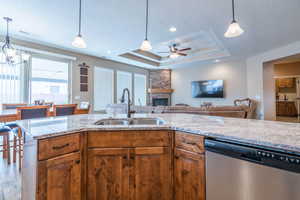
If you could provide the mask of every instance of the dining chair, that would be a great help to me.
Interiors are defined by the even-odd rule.
[[[5,126],[1,126],[0,129],[0,136],[2,136],[3,140],[2,138],[3,143],[0,147],[2,147],[2,149],[0,149],[0,152],[4,153],[3,154],[3,159],[7,158],[7,163],[9,164],[11,163],[10,150],[10,133],[11,129],[9,127]]]
[[[23,103],[14,104],[8,103],[4,103],[6,104],[2,104],[2,110],[13,110],[18,108],[19,107],[27,106],[27,104]]]
[[[24,120],[28,119],[41,118],[48,117],[49,115],[49,109],[50,107],[46,105],[37,105],[39,106],[34,106],[18,107],[17,110],[17,120]],[[23,143],[22,141],[23,137],[22,130],[19,128],[14,129],[13,150],[14,148],[13,155],[13,162],[16,162],[16,155],[18,152],[19,168],[20,169],[21,169],[23,153]]]
[[[77,106],[77,104],[64,104],[62,105],[53,105],[53,115],[56,116],[62,116],[71,115],[75,114]]]

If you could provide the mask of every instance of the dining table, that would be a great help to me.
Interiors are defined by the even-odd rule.
[[[3,122],[7,122],[16,121],[17,119],[17,110],[15,109],[8,109],[6,110],[0,110],[0,123]],[[77,108],[74,113],[75,114],[88,114],[89,110],[90,109],[85,109]],[[54,116],[53,108],[50,108],[49,112],[49,116]]]

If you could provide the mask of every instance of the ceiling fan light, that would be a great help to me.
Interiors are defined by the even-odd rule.
[[[223,35],[227,38],[230,38],[237,37],[243,34],[244,32],[244,31],[236,21],[233,21],[229,26],[225,34]]]
[[[86,48],[87,46],[84,40],[81,35],[79,35],[75,37],[72,43],[73,46],[79,48]]]
[[[169,57],[172,59],[175,59],[179,57],[180,55],[176,53],[171,53]]]
[[[151,44],[146,38],[142,43],[141,47],[139,48],[143,51],[150,51],[152,48]]]

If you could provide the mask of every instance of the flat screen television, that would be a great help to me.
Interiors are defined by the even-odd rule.
[[[193,81],[192,84],[192,97],[195,98],[224,98],[224,81],[222,80],[205,80],[201,81]]]

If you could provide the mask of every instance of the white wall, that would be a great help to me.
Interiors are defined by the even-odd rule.
[[[246,60],[239,60],[237,61],[232,61],[228,62],[211,64],[203,65],[199,65],[192,63],[187,66],[177,68],[172,71],[172,87],[174,90],[172,97],[172,104],[181,103],[185,103],[194,106],[198,106],[204,102],[212,102],[217,105],[233,105],[233,100],[239,98],[243,98],[247,96],[246,75]],[[191,81],[204,80],[218,80],[224,80],[225,88],[225,98],[220,99],[214,98],[206,98],[202,99],[198,98],[192,98],[191,93]]]
[[[258,118],[264,119],[263,90],[263,63],[278,59],[289,56],[295,55],[300,53],[300,41],[294,43],[275,49],[266,52],[249,58],[247,60],[247,86],[248,96],[251,98],[257,99],[259,103],[258,108]]]

